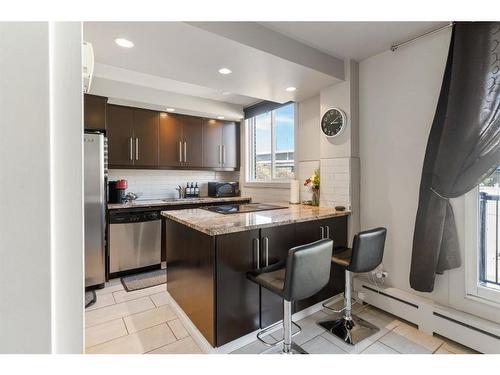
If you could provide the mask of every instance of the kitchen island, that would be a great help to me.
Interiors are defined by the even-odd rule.
[[[286,205],[282,209],[232,214],[221,214],[202,209],[188,209],[172,211],[161,211],[166,225],[167,290],[171,296],[213,347],[218,347],[254,331],[267,326],[282,319],[282,301],[276,296],[246,278],[246,272],[256,268],[267,266],[285,259],[290,248],[324,238],[333,238],[335,247],[347,246],[347,219],[350,212],[302,205]],[[293,308],[296,312],[342,292],[344,288],[344,271],[332,265],[330,283],[315,295],[305,300],[296,301]]]

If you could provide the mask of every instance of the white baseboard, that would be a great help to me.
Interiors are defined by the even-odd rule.
[[[197,344],[198,344],[204,353],[228,354],[251,343],[257,339],[256,335],[261,330],[257,330],[228,343],[220,347],[214,348],[211,345],[193,323],[182,309],[171,296],[167,291],[168,296],[170,300],[170,304],[181,321]],[[292,321],[298,321],[307,317],[321,310],[323,301],[320,302],[292,315]],[[332,299],[332,302],[336,302],[343,299],[343,294],[339,294]],[[280,329],[282,327],[278,326],[269,333],[271,333]]]
[[[429,299],[392,287],[379,287],[361,278],[354,278],[354,289],[357,294],[357,298],[401,318],[417,325],[419,329],[431,335],[435,333],[483,353],[500,354],[500,324],[495,323],[436,303]]]

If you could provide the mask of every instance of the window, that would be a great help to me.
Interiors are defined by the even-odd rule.
[[[484,180],[479,186],[479,259],[479,282],[485,286],[500,288],[500,268],[499,237],[499,207],[500,185],[500,167],[492,175]]]
[[[466,195],[465,208],[466,231],[465,236],[465,260],[466,294],[468,298],[481,301],[486,303],[500,304],[500,215],[500,165],[493,174],[484,180],[478,187]]]
[[[295,145],[294,139],[295,131],[295,105],[291,103],[268,112],[260,114],[246,120],[247,138],[247,182],[285,182],[294,177],[295,173],[294,153]]]

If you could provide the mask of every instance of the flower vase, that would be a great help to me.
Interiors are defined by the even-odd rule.
[[[319,188],[317,189],[312,189],[312,200],[311,202],[312,206],[319,206],[320,200],[320,192]]]

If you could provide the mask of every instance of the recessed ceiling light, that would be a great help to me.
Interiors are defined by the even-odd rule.
[[[219,73],[225,75],[231,74],[233,72],[230,69],[226,68],[222,68],[218,70]]]
[[[217,116],[217,119],[224,119],[224,116]]]
[[[228,91],[224,91],[223,93],[222,91],[222,95],[226,96],[231,94],[232,93]]]
[[[175,110],[175,108],[166,108],[166,111],[169,112],[174,112]]]
[[[288,92],[292,92],[296,91],[296,87],[290,86],[291,87],[287,87],[285,90]]]
[[[135,45],[134,44],[132,41],[122,38],[117,38],[116,40],[115,38],[115,43],[120,46],[126,48],[131,48]]]

